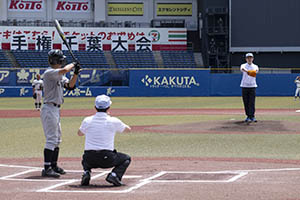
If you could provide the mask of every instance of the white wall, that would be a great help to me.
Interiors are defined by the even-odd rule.
[[[93,0],[95,1],[94,4],[94,21],[96,22],[101,21],[105,21],[106,19],[106,0]]]
[[[44,4],[43,3],[44,8],[43,12],[35,11],[8,11],[8,3],[11,0],[0,0],[0,20],[14,19],[21,20],[25,19],[31,21],[29,20],[34,20],[51,21],[54,19],[58,19],[66,21],[77,21],[100,22],[98,21],[113,22],[117,21],[120,22],[130,21],[145,24],[145,25],[141,27],[149,27],[150,23],[153,19],[184,19],[189,30],[197,30],[197,0],[89,0],[91,4],[91,12],[70,12],[66,11],[62,12],[57,12],[55,6],[55,2],[58,0],[43,0]],[[107,4],[110,2],[119,2],[144,3],[144,16],[108,16],[107,11]],[[156,3],[192,3],[193,11],[193,16],[156,16]],[[81,1],[89,1],[87,0],[78,0]],[[60,0],[63,1],[70,1],[68,0]]]
[[[0,20],[7,20],[7,0],[3,0],[1,1],[0,2]]]
[[[51,6],[47,8],[50,9],[52,12],[52,16],[48,18],[48,20],[61,19],[61,20],[70,21],[70,20],[75,21],[80,21],[84,20],[85,21],[92,22],[94,21],[94,17],[93,4],[94,0],[90,0],[90,5],[91,7],[89,12],[79,12],[61,11],[56,11],[56,1],[58,0],[48,0],[46,1],[51,1]],[[81,0],[83,1],[85,0]]]
[[[11,0],[3,0],[6,1],[6,5],[4,5],[6,9],[7,13],[7,18],[10,19],[14,19],[21,20],[25,19],[32,20],[46,20],[46,0],[43,0],[42,6],[43,5],[42,9],[38,10],[39,9],[32,10],[34,11],[22,9],[14,10],[9,10],[8,8],[10,5]],[[22,4],[22,5],[26,7],[26,5],[20,1],[17,5],[17,7]],[[31,7],[33,5],[28,5]],[[35,3],[34,6],[35,4],[34,8],[36,5]]]

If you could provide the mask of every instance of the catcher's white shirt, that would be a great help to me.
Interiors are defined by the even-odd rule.
[[[107,113],[101,112],[97,112],[95,115],[87,117],[84,119],[79,129],[85,136],[85,150],[109,150],[113,151],[114,149],[114,139],[115,135],[117,132],[121,133],[126,129],[124,128],[129,127],[117,118],[109,116]]]
[[[243,69],[247,70],[247,71],[251,70],[255,70],[257,73],[259,70],[258,66],[252,63],[250,66],[248,63],[245,63],[241,65],[240,69],[243,74],[241,82],[240,87],[251,88],[257,87],[256,78],[256,77],[249,76],[247,73],[242,70]]]

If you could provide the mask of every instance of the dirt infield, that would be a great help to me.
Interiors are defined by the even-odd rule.
[[[299,123],[294,122],[282,121],[260,121],[256,123],[246,123],[242,121],[231,120],[229,121],[214,121],[210,122],[208,121],[204,122],[190,123],[171,125],[133,126],[133,131],[140,132],[165,133],[184,133],[191,134],[189,133],[198,134],[211,134],[209,133],[218,134],[300,134]]]
[[[110,109],[110,113],[115,116],[149,116],[170,115],[240,115],[244,114],[244,109]],[[14,118],[35,117],[39,117],[40,115],[39,111],[31,110],[0,110],[0,118]],[[256,114],[259,115],[300,115],[297,113],[292,109],[257,109]],[[61,116],[64,117],[88,116],[95,114],[95,110],[91,109],[92,110],[85,109],[69,110],[61,109]]]
[[[193,158],[164,157],[160,158],[134,158],[123,180],[126,186],[118,187],[113,187],[104,180],[109,170],[98,169],[93,171],[91,185],[87,187],[79,186],[82,173],[80,158],[61,158],[59,164],[67,170],[67,174],[58,179],[45,178],[41,177],[42,158],[0,158],[0,200],[23,200],[27,199],[34,200],[83,199],[94,200],[98,199],[113,200],[117,199],[128,200],[155,200],[159,199],[170,200],[192,200],[197,199],[214,200],[218,199],[227,200],[260,200],[300,200],[300,160],[263,159],[253,158]],[[211,121],[173,125],[134,126],[133,131],[140,132],[163,133],[169,134],[173,133],[214,134],[300,134],[298,123],[287,121],[261,121],[249,124],[233,119],[228,121]],[[240,109],[111,109],[111,115],[116,116],[187,115],[243,115],[244,111]],[[39,117],[39,112],[32,110],[0,110],[0,118]],[[300,115],[295,110],[285,109],[258,109],[256,115]],[[62,117],[85,116],[94,114],[95,110],[61,110]]]
[[[121,187],[113,187],[104,180],[108,171],[98,170],[93,171],[92,176],[91,185],[87,187],[80,186],[81,170],[80,159],[61,159],[59,163],[68,171],[67,175],[63,176],[59,179],[41,178],[40,175],[42,159],[18,159],[12,160],[4,159],[0,159],[0,187],[1,199],[28,199],[32,200],[43,199],[87,199],[91,200],[98,199],[104,199],[108,200],[119,199],[129,200],[142,199],[164,199],[168,200],[181,199],[226,199],[234,200],[263,199],[282,200],[295,199],[299,198],[300,176],[300,164],[266,163],[255,162],[250,160],[239,161],[233,162],[229,159],[225,161],[211,159],[209,160],[193,158],[186,159],[182,158],[165,159],[157,158],[150,159],[134,159],[123,180],[126,185]]]

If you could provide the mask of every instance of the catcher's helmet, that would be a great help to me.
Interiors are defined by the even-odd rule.
[[[52,49],[54,50],[50,50],[48,53],[48,60],[51,65],[62,64],[62,65],[64,64],[66,60],[66,56],[64,56],[62,51],[58,49]]]

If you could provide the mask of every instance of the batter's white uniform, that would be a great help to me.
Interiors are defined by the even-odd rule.
[[[297,87],[295,93],[295,99],[297,97],[300,91],[300,80],[296,79],[295,82]]]
[[[34,88],[37,98],[35,99],[35,103],[41,103],[42,99],[42,93],[44,85],[43,80],[40,79],[40,80],[35,79],[32,84],[33,89]]]

